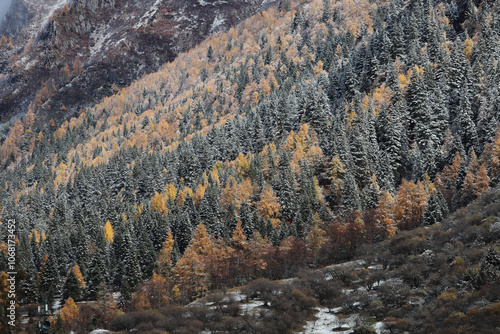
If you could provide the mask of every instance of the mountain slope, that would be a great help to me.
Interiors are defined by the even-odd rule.
[[[0,117],[4,122],[19,113],[24,114],[30,105],[36,112],[40,110],[39,121],[43,126],[51,117],[58,123],[77,113],[79,109],[96,102],[147,73],[155,71],[165,62],[173,60],[176,55],[191,48],[212,33],[224,30],[257,11],[262,4],[259,0],[230,2],[220,1],[199,2],[195,0],[175,1],[84,1],[33,2],[26,0],[14,1],[4,21],[1,32],[5,37],[0,49],[0,71],[3,75],[0,81]]]
[[[203,330],[211,333],[221,329],[231,333],[275,333],[292,332],[308,334],[338,332],[377,333],[496,333],[500,324],[498,316],[500,275],[500,255],[497,248],[500,235],[500,187],[488,191],[470,205],[451,215],[441,223],[408,231],[401,231],[393,239],[359,248],[354,260],[324,267],[320,269],[304,269],[291,279],[275,281],[260,279],[241,287],[208,293],[205,297],[174,311],[172,306],[155,309],[148,318],[145,312],[138,307],[134,311],[116,318],[111,325],[111,329],[118,330],[141,328],[199,332]],[[150,291],[152,284],[148,283],[145,291]]]
[[[413,254],[407,247],[424,244],[425,226],[435,226],[447,216],[498,186],[500,171],[500,137],[498,105],[498,64],[499,9],[495,3],[468,4],[464,13],[455,1],[437,4],[425,1],[372,3],[360,0],[343,2],[315,1],[301,3],[282,1],[276,6],[253,16],[225,33],[217,34],[148,75],[84,110],[62,125],[39,129],[31,112],[15,123],[0,150],[3,169],[0,176],[1,219],[17,219],[19,230],[19,251],[25,260],[19,264],[23,285],[18,297],[23,304],[60,299],[97,300],[96,305],[114,304],[110,292],[120,293],[120,308],[125,311],[157,309],[168,304],[186,304],[212,290],[237,286],[260,277],[276,280],[293,277],[304,267],[318,267],[352,259],[370,245],[389,245],[390,251]],[[290,296],[303,302],[304,310],[285,307],[275,311],[296,320],[305,319],[293,312],[310,311],[311,300],[292,289]],[[63,325],[84,332],[92,329],[82,322]],[[97,324],[109,327],[113,314],[105,313]],[[481,246],[471,243],[471,264],[479,262],[472,254]],[[422,294],[409,278],[411,294]],[[385,291],[389,306],[392,291]],[[293,323],[287,320],[280,324],[286,327]],[[408,246],[402,235],[411,237]]]

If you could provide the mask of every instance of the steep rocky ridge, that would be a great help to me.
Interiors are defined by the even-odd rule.
[[[162,63],[173,60],[180,52],[188,50],[211,33],[224,30],[254,13],[264,5],[269,5],[269,1],[253,0],[242,1],[166,0],[77,0],[71,1],[61,0],[56,3],[47,1],[15,0],[6,16],[0,32],[4,34],[0,46],[0,121],[4,123],[27,111],[30,105],[39,113],[38,120],[44,125],[50,118],[58,123],[85,107],[118,90],[144,74],[157,70]]]

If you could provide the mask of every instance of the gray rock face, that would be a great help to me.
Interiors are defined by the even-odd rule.
[[[99,8],[111,7],[112,9],[115,5],[115,0],[78,0],[75,2],[75,6],[80,8],[84,8],[88,9],[92,11],[96,11]]]

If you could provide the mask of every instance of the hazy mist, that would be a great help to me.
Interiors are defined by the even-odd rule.
[[[12,0],[0,0],[0,26],[1,26],[4,16],[8,9],[10,5]]]

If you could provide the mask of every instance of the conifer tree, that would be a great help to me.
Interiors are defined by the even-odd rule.
[[[369,183],[370,178],[372,170],[369,158],[369,147],[365,131],[363,129],[363,124],[360,122],[356,122],[352,127],[349,135],[350,147],[350,155],[352,158],[352,172],[355,179],[359,187],[363,187]]]
[[[172,269],[173,265],[172,257],[172,253],[174,249],[174,242],[173,235],[170,230],[158,256],[157,265],[157,271],[161,274],[168,277]]]
[[[52,245],[52,238],[49,234],[47,241],[47,248],[48,252],[44,254],[42,261],[41,273],[40,282],[40,292],[42,299],[46,300],[51,306],[56,296],[59,292],[60,285],[60,281],[59,268],[57,258],[53,250]]]
[[[347,209],[353,209],[353,210],[361,208],[361,200],[359,194],[359,190],[353,175],[349,172],[346,172],[343,181],[342,198],[341,202],[343,206]]]
[[[294,31],[298,29],[300,29],[304,22],[300,8],[297,8],[295,12],[293,20],[292,29]]]
[[[134,289],[141,279],[142,275],[141,269],[139,263],[137,256],[137,252],[136,247],[128,230],[123,237],[124,241],[125,249],[125,253],[123,257],[123,271],[124,275],[122,281],[122,286],[125,280],[126,288],[130,289]]]
[[[254,228],[254,223],[251,208],[247,202],[243,201],[240,208],[239,217],[239,221],[244,231],[246,236],[249,237],[253,234]]]
[[[423,152],[433,151],[437,142],[437,139],[432,131],[432,124],[434,121],[434,117],[431,112],[430,105],[422,74],[418,73],[419,70],[417,68],[417,74],[410,84],[408,90],[408,106],[410,115],[410,139],[416,142],[419,148]]]
[[[86,234],[82,225],[79,223],[77,234],[74,236],[72,244],[76,252],[76,257],[78,265],[82,271],[85,276],[86,271],[86,267],[88,262],[88,243]]]
[[[82,300],[83,296],[83,292],[78,278],[73,267],[69,271],[65,281],[62,288],[62,296],[63,300],[67,300],[70,296],[73,300],[78,301]]]
[[[423,223],[427,225],[430,225],[441,222],[444,217],[444,212],[442,212],[442,208],[438,198],[437,194],[431,193],[426,207],[423,216]]]
[[[87,290],[87,298],[94,300],[100,297],[102,291],[102,287],[105,282],[106,278],[105,263],[104,257],[103,250],[97,248],[92,255],[91,260],[87,272],[86,280]]]
[[[327,96],[323,89],[317,84],[310,87],[305,98],[300,112],[303,116],[303,122],[310,123],[313,129],[319,134],[322,139],[325,135],[328,128],[329,120],[331,115],[329,101]]]
[[[371,182],[366,186],[365,187],[362,192],[362,206],[364,210],[368,209],[372,209],[377,207],[379,203],[380,191],[380,189],[375,175],[373,175],[371,179]]]
[[[312,251],[313,258],[317,259],[320,251],[324,244],[327,242],[326,233],[322,228],[323,223],[320,218],[318,213],[316,213],[313,218],[311,230],[308,234],[306,239],[308,248]]]
[[[470,101],[469,90],[465,84],[460,91],[459,108],[455,119],[452,126],[453,133],[458,136],[461,140],[462,144],[466,151],[468,151],[477,145],[477,138],[476,127],[472,119],[473,117]]]
[[[66,301],[64,307],[61,309],[60,316],[65,330],[69,332],[71,329],[75,329],[75,328],[78,323],[79,318],[80,316],[78,307],[73,299],[74,298],[69,297]]]
[[[278,165],[279,172],[278,173],[277,185],[276,186],[278,198],[281,209],[281,215],[283,220],[291,220],[297,207],[297,197],[295,187],[295,182],[290,165],[290,156],[288,152],[283,152]]]
[[[382,240],[387,238],[391,238],[395,233],[397,229],[394,212],[394,200],[388,191],[384,191],[381,196],[378,205],[375,215],[375,231],[373,241]]]
[[[418,227],[422,222],[424,213],[427,203],[428,195],[425,190],[422,182],[418,181],[416,185],[413,181],[409,182],[403,179],[395,199],[395,217],[399,228],[404,229],[408,229]]]
[[[247,247],[247,239],[244,233],[243,229],[241,225],[241,222],[238,222],[234,231],[231,238],[231,245],[234,249],[239,250],[245,250]]]
[[[346,66],[344,75],[345,95],[345,101],[348,102],[353,98],[358,90],[358,80],[350,62]]]
[[[176,283],[180,290],[182,297],[188,300],[192,297],[196,297],[203,296],[206,292],[208,288],[209,282],[207,273],[205,272],[206,256],[209,256],[211,251],[212,251],[213,245],[205,227],[203,224],[199,224],[195,231],[191,245],[186,250],[183,256],[179,260],[173,269],[173,276]]]
[[[173,233],[178,244],[180,253],[183,253],[191,241],[193,233],[193,228],[188,215],[185,211],[184,213],[180,215],[178,224],[175,228]]]
[[[391,32],[392,50],[392,57],[395,58],[400,58],[404,57],[406,53],[405,50],[405,45],[403,29],[399,21],[393,27]]]

